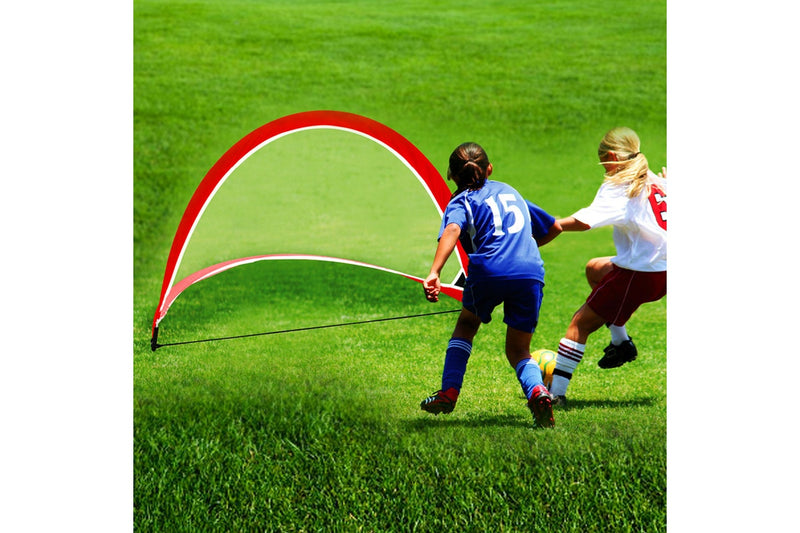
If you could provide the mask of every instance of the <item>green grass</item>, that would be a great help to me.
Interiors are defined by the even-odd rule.
[[[554,431],[533,430],[517,381],[502,352],[504,332],[501,311],[479,333],[457,410],[435,418],[418,410],[419,400],[438,387],[445,346],[453,326],[454,314],[149,349],[150,328],[171,239],[190,194],[214,162],[241,137],[272,119],[310,109],[333,109],[366,115],[402,133],[440,169],[458,143],[472,139],[486,147],[497,174],[554,215],[566,216],[590,201],[602,176],[594,155],[599,139],[608,128],[625,123],[638,131],[653,169],[666,165],[666,5],[625,1],[485,2],[369,2],[135,1],[134,100],[133,516],[135,529],[145,531],[428,531],[445,528],[469,531],[666,531],[666,300],[643,306],[628,326],[641,352],[635,363],[605,372],[595,365],[607,337],[602,332],[590,337],[586,356],[570,388],[571,408],[558,414]],[[193,286],[178,298],[162,324],[161,343],[192,341],[454,309],[457,302],[426,303],[418,284],[387,274],[345,265],[270,263],[243,266]],[[609,230],[565,235],[543,249],[548,285],[533,348],[554,348],[588,289],[581,270],[588,258],[614,253]],[[223,224],[251,235],[259,230],[210,212],[193,261],[207,252],[245,253]],[[431,251],[392,232],[391,221],[363,242],[383,242],[377,260],[398,256],[412,268]],[[435,237],[439,222],[416,209],[402,236],[426,242]],[[350,162],[337,160],[335,169],[370,184],[361,166],[383,161],[360,151]],[[329,185],[329,175],[316,170],[307,175],[309,198]],[[258,212],[258,199],[249,197],[246,212]],[[303,168],[325,167],[311,155]],[[322,242],[349,253],[346,242]],[[375,195],[392,194],[373,182]]]
[[[632,331],[651,332],[641,340],[638,362],[613,371],[601,371],[594,363],[602,341],[592,342],[595,356],[584,362],[572,387],[571,409],[558,413],[555,431],[534,430],[517,382],[502,352],[502,313],[480,332],[457,411],[434,418],[419,410],[417,402],[438,386],[444,350],[454,317],[450,315],[163,348],[135,359],[135,521],[144,530],[308,530],[429,530],[440,527],[514,531],[524,528],[555,528],[564,531],[659,531],[665,526],[666,388],[663,303],[650,305],[632,321]],[[456,309],[455,302],[443,300],[437,307],[422,301],[417,284],[371,272],[331,282],[339,265],[308,265],[299,269],[281,265],[252,265],[208,281],[209,286],[185,299],[195,304],[173,308],[173,334],[184,340],[251,333],[278,328],[371,319],[378,310],[411,314],[436,308]],[[302,288],[285,307],[274,310],[266,281],[275,278],[272,297],[283,282]],[[223,308],[212,303],[224,287],[233,291]],[[553,347],[537,332],[534,346]],[[264,292],[244,292],[248,280]],[[554,314],[555,305],[545,305],[544,314]]]

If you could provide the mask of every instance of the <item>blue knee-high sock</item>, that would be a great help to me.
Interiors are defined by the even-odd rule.
[[[538,385],[544,384],[543,383],[541,371],[536,361],[532,358],[527,358],[519,362],[516,366],[516,373],[526,399],[529,399],[534,388]]]
[[[446,391],[451,388],[455,388],[459,392],[462,386],[468,360],[470,356],[472,347],[472,343],[466,339],[454,337],[450,339],[446,352],[442,377],[442,390]]]

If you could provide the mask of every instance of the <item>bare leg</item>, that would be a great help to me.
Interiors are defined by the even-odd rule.
[[[591,259],[587,264],[585,268],[585,273],[588,283],[593,290],[600,282],[613,268],[613,263],[611,263],[611,256],[607,257],[600,257]]]
[[[517,364],[524,359],[531,358],[530,347],[532,337],[532,333],[525,332],[508,326],[506,335],[505,350],[508,361],[512,368],[516,368]]]
[[[481,324],[479,317],[470,311],[464,308],[462,308],[452,335],[453,337],[462,338],[472,342]]]
[[[589,335],[601,327],[605,324],[605,320],[591,309],[585,302],[573,316],[564,338],[577,342],[584,345],[588,339]]]

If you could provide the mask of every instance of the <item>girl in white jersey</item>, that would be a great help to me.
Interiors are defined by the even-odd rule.
[[[595,258],[586,265],[586,277],[593,291],[573,316],[564,338],[559,342],[557,362],[550,391],[557,405],[566,406],[566,390],[575,369],[583,357],[588,335],[608,324],[612,338],[598,364],[602,368],[614,368],[636,359],[637,351],[625,328],[626,322],[641,304],[658,300],[666,295],[666,175],[657,175],[650,171],[646,157],[640,151],[640,142],[636,133],[629,128],[620,127],[607,132],[598,148],[598,156],[606,171],[604,180],[591,205],[578,211],[570,217],[557,220],[563,231],[580,231],[612,225],[616,256]]]

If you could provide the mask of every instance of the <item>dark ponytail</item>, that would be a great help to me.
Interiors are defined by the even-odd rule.
[[[454,195],[459,193],[466,189],[475,190],[480,189],[484,185],[488,175],[488,171],[489,162],[487,154],[481,146],[472,142],[468,142],[462,144],[454,150],[449,159],[449,164],[447,174],[448,179],[452,179],[457,184],[457,189]]]

